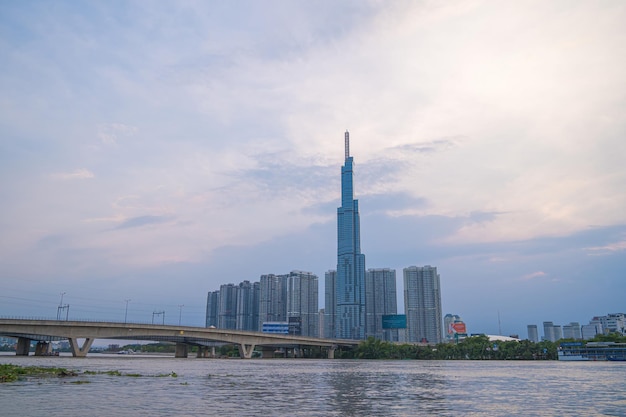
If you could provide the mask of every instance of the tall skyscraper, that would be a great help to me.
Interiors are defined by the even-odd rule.
[[[440,284],[440,277],[437,272],[437,268],[428,265],[423,267],[411,266],[403,269],[404,281],[404,294],[405,308],[407,323],[407,340],[410,342],[419,342],[433,344],[442,343],[442,314]]]
[[[553,342],[557,340],[555,337],[554,327],[554,323],[550,321],[544,321],[543,324],[544,331],[544,335],[543,340],[549,341]]]
[[[324,338],[335,338],[336,334],[335,330],[336,326],[336,270],[330,270],[325,273],[325,298],[324,321]]]
[[[224,284],[220,286],[219,295],[219,302],[218,325],[217,327],[221,329],[236,329],[237,321],[237,291],[238,287],[233,284]]]
[[[217,327],[218,326],[219,306],[219,291],[209,291],[207,298],[206,321],[206,326],[207,328],[212,326]]]
[[[247,279],[239,284],[237,291],[237,303],[236,326],[236,330],[255,331],[260,331],[259,324],[259,302],[260,286],[258,282],[250,283]]]
[[[529,325],[527,326],[528,336],[528,340],[532,342],[537,343],[539,340],[538,332],[538,328],[537,325],[532,324],[534,325]]]
[[[318,337],[319,333],[319,314],[318,305],[319,301],[318,292],[318,277],[311,272],[293,271],[288,275],[287,292],[287,314],[289,323],[299,323],[299,335],[306,336]]]
[[[360,221],[358,207],[358,200],[354,200],[353,175],[353,159],[350,155],[349,148],[349,132],[345,131],[345,162],[341,169],[341,206],[337,210],[338,251],[337,272],[335,289],[337,307],[335,312],[336,316],[336,326],[335,333],[337,338],[348,339],[365,339],[365,255],[361,254],[360,243]]]
[[[259,317],[259,328],[260,330],[264,322],[287,322],[287,275],[282,275],[268,274],[260,277]]]
[[[398,341],[398,329],[383,329],[382,324],[382,319],[383,315],[393,315],[397,314],[396,273],[395,269],[385,268],[367,269],[365,282],[366,294],[366,337],[373,337],[380,340],[393,341]]]

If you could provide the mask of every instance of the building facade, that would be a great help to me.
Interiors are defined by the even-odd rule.
[[[383,315],[397,315],[396,270],[388,268],[368,269],[365,278],[365,284],[366,296],[365,300],[366,314],[366,337],[373,337],[380,340],[391,341],[398,341],[398,329],[383,329]]]
[[[208,291],[207,301],[206,318],[206,322],[205,327],[218,327],[219,305],[219,291]]]
[[[217,328],[235,330],[237,325],[237,292],[238,286],[231,284],[224,284],[220,286],[219,295],[219,304],[218,323]]]
[[[440,277],[437,272],[437,268],[429,265],[422,267],[411,266],[403,269],[404,281],[404,297],[407,326],[407,341],[433,344],[442,343],[442,315],[440,281]]]
[[[360,242],[360,221],[358,205],[358,200],[354,200],[353,161],[349,149],[349,132],[345,131],[345,162],[341,169],[341,206],[337,210],[337,231],[338,235],[336,281],[335,287],[336,303],[335,333],[337,338],[346,339],[365,339],[365,255],[361,253]]]
[[[299,325],[299,331],[290,331],[290,333],[304,336],[319,337],[318,282],[318,277],[314,274],[310,272],[298,271],[293,271],[288,275],[287,288],[287,319],[294,329]]]
[[[330,270],[325,273],[325,297],[324,320],[324,338],[335,338],[336,336],[335,328],[336,322],[336,309],[337,305],[336,298],[336,270]]]
[[[263,328],[263,323],[268,322],[287,322],[287,275],[280,275],[268,274],[260,277],[259,313],[259,328]]]
[[[254,331],[260,331],[259,322],[259,303],[260,287],[259,282],[252,283],[246,280],[241,283],[237,289],[237,315],[236,330]]]
[[[539,342],[538,328],[537,325],[529,325],[527,326],[528,336],[528,340],[532,342],[537,343]]]

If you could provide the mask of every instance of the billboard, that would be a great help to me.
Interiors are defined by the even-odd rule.
[[[402,329],[406,328],[406,315],[402,314],[403,315],[394,314],[396,315],[382,315],[382,329]]]
[[[451,322],[448,327],[448,333],[449,335],[458,334],[466,334],[467,332],[465,323],[461,321],[456,321],[458,322]]]

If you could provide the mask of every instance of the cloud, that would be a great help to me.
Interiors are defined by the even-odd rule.
[[[125,229],[145,226],[150,225],[166,223],[172,220],[174,218],[171,216],[143,215],[145,216],[141,216],[130,218],[125,220],[119,225],[114,229]]]
[[[119,139],[129,137],[134,135],[138,133],[138,128],[133,126],[126,125],[121,123],[110,123],[106,124],[102,124],[98,126],[98,131],[97,135],[100,140],[106,145],[117,145]]]
[[[80,168],[75,170],[71,172],[59,173],[50,174],[50,177],[57,180],[73,180],[90,179],[96,176],[89,170],[84,168]]]
[[[530,273],[525,275],[520,278],[525,281],[529,281],[533,280],[547,277],[548,274],[542,271],[535,271],[537,272]]]
[[[626,251],[626,240],[622,240],[605,245],[601,246],[589,247],[585,249],[589,251],[588,255],[607,255],[612,254],[623,251]]]

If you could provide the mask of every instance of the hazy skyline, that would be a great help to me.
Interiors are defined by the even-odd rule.
[[[349,129],[355,165],[355,194],[361,213],[361,248],[368,268],[396,268],[398,277],[405,266],[435,265],[441,276],[443,314],[460,314],[470,332],[498,333],[498,313],[503,333],[526,337],[526,324],[582,322],[609,312],[626,312],[626,91],[626,4],[621,1],[589,2],[554,1],[366,2],[242,1],[226,2],[2,2],[0,18],[0,315],[55,317],[61,292],[73,318],[123,319],[128,298],[128,320],[150,321],[153,310],[167,311],[166,321],[177,323],[181,304],[183,324],[203,326],[207,293],[225,284],[259,280],[260,275],[301,270],[316,273],[323,296],[324,271],[336,268],[336,210],[340,205],[340,171],[343,160],[343,132]],[[402,311],[402,279],[398,279],[398,311]]]

